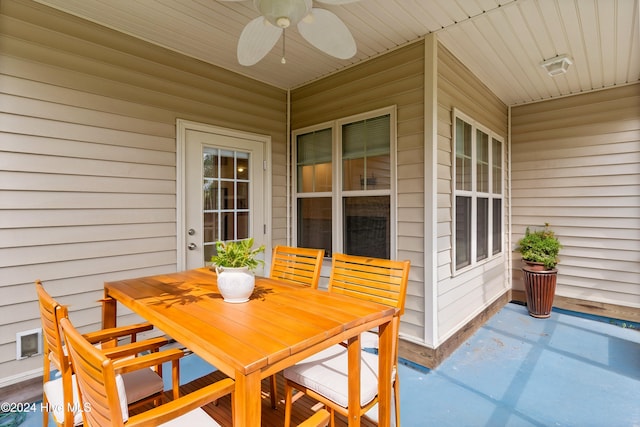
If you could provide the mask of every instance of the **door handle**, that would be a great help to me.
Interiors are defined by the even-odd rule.
[[[195,243],[191,243],[188,245],[188,249],[191,250],[192,250],[196,249],[197,245]]]

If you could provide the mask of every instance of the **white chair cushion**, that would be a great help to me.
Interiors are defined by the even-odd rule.
[[[115,379],[116,379],[116,384],[118,395],[120,405],[122,414],[123,422],[126,422],[129,418],[128,406],[127,391],[125,387],[125,382],[122,375],[118,374]],[[147,369],[143,369],[144,372]]]
[[[348,407],[348,353],[346,348],[336,345],[320,352],[284,370],[284,377],[296,383],[306,387],[324,396],[328,399],[345,408]],[[378,356],[361,351],[361,387],[360,394],[362,407],[375,398],[378,392]]]
[[[64,421],[64,411],[65,413],[62,379],[61,377],[44,383],[43,390],[48,402],[48,409],[53,415],[57,423],[62,424]],[[72,381],[73,399],[71,404],[74,411],[74,425],[82,424],[83,421],[81,412],[79,411],[80,407],[78,389],[75,375],[72,375]]]
[[[183,415],[179,417],[162,424],[159,426],[166,427],[182,427],[186,426],[189,427],[219,427],[221,426],[202,409],[198,408]]]
[[[143,369],[138,371],[116,376],[116,384],[118,389],[119,399],[124,421],[128,420],[128,404],[139,400],[164,389],[163,381],[155,372],[150,369]],[[49,403],[49,408],[55,419],[60,424],[64,422],[64,401],[63,396],[62,377],[45,383],[43,389]],[[74,414],[74,425],[79,425],[83,423],[81,408],[76,377],[74,373],[72,376],[72,386],[73,396],[72,407]]]

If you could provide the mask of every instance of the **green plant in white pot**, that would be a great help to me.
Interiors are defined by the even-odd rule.
[[[254,249],[253,246],[254,242],[253,238],[239,240],[241,241],[216,242],[216,255],[212,256],[211,260],[215,267],[217,278],[218,289],[226,302],[235,303],[240,303],[248,301],[252,293],[255,286],[255,276],[253,271],[260,265],[265,262],[257,257],[266,250],[264,245]]]

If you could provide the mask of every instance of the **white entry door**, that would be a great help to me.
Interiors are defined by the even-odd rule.
[[[182,239],[183,247],[178,250],[182,252],[186,270],[203,267],[215,252],[215,242],[237,240],[253,237],[256,246],[267,243],[266,186],[268,181],[265,161],[268,145],[264,137],[248,135],[215,129],[198,130],[186,128],[184,132],[184,181],[183,214]]]

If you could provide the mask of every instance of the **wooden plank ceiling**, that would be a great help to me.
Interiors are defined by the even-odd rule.
[[[516,105],[640,81],[640,40],[638,0],[363,0],[339,6],[315,2],[313,6],[331,10],[345,22],[355,38],[359,51],[349,60],[334,59],[312,47],[293,28],[286,31],[286,64],[281,63],[282,41],[261,61],[252,67],[238,65],[236,54],[237,41],[245,25],[259,15],[251,1],[187,0],[36,0],[41,3],[187,55],[285,89],[294,88],[412,42],[434,31],[443,44],[508,105]],[[566,74],[550,77],[540,65],[543,60],[567,54],[573,62]]]

